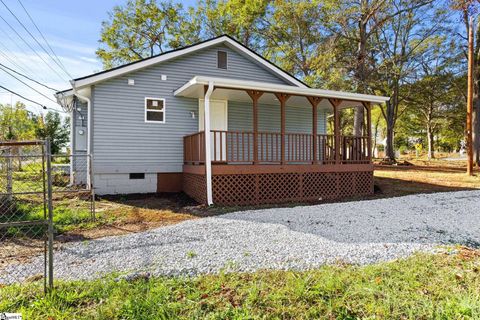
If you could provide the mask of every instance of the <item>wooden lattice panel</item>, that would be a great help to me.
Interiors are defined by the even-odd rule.
[[[355,196],[369,195],[373,193],[373,171],[363,172],[320,172],[292,173],[224,174],[212,175],[213,203],[221,205],[250,205],[274,203],[305,201],[313,201],[329,199],[336,199]],[[206,203],[206,180],[204,175],[184,173],[183,186],[185,192],[200,203]]]
[[[339,181],[338,187],[339,185],[338,196],[336,197],[350,197],[355,195],[355,188],[356,190],[355,182],[355,178],[356,172],[343,172],[341,173],[337,173]]]
[[[203,204],[207,203],[206,190],[206,180],[205,175],[194,174],[188,173],[184,173],[183,178],[183,191],[198,202]]]
[[[229,205],[246,205],[254,203],[257,203],[256,196],[256,182],[257,176],[252,174],[246,174],[242,175],[215,175],[212,177],[213,195],[213,199],[214,203]]]
[[[303,197],[308,200],[315,200],[332,199],[336,198],[338,193],[337,188],[337,173],[328,173],[314,172],[310,172],[303,175]]]
[[[374,190],[374,185],[373,172],[369,171],[365,172],[356,172],[356,184],[355,182],[356,188],[356,195],[369,195],[373,194]]]
[[[300,187],[300,173],[273,173],[271,174],[259,174],[259,178],[258,199],[260,203],[271,203],[282,202],[297,201],[301,200]]]

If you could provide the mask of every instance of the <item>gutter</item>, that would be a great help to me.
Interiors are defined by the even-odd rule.
[[[73,94],[87,103],[87,159],[86,157],[87,163],[87,189],[90,190],[92,189],[92,181],[93,171],[91,167],[92,160],[91,147],[91,128],[92,118],[91,101],[88,97],[81,95],[76,91],[75,82],[73,79],[71,83],[73,90]]]
[[[204,113],[204,117],[205,147],[205,164],[206,174],[207,196],[207,205],[213,205],[212,186],[212,178],[211,155],[210,118],[210,97],[214,89],[214,81],[209,81],[208,85],[208,89],[205,94],[204,107],[205,108]]]

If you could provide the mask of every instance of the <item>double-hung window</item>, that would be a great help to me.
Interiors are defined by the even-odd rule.
[[[147,98],[149,97],[145,98],[145,122],[150,122],[165,123],[165,99],[159,98]]]

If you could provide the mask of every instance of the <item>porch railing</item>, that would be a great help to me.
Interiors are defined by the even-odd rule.
[[[335,135],[317,134],[316,148],[314,148],[313,134],[301,133],[286,133],[284,137],[285,141],[285,153],[284,160],[286,164],[306,164],[317,163],[321,164],[350,163],[369,163],[368,152],[368,137],[362,136],[340,136],[339,160],[335,157]],[[254,149],[254,133],[247,131],[229,131],[211,130],[211,153],[212,163],[251,164],[255,162]],[[277,132],[257,132],[257,164],[282,164],[282,134]],[[202,164],[205,160],[205,133],[201,131],[184,137],[184,164]],[[317,153],[314,158],[314,149]]]

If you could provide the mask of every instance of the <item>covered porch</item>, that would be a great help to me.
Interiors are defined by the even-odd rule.
[[[230,79],[196,77],[174,92],[179,96],[199,99],[199,131],[184,137],[183,190],[199,202],[208,204],[243,205],[269,203],[310,201],[373,194],[373,166],[371,162],[371,104],[385,102],[388,98],[267,83],[259,83]],[[362,134],[356,136],[341,129],[342,111],[349,108],[361,108],[365,111]],[[221,101],[227,101],[226,105],[240,103],[243,117],[235,119],[222,114]]]

